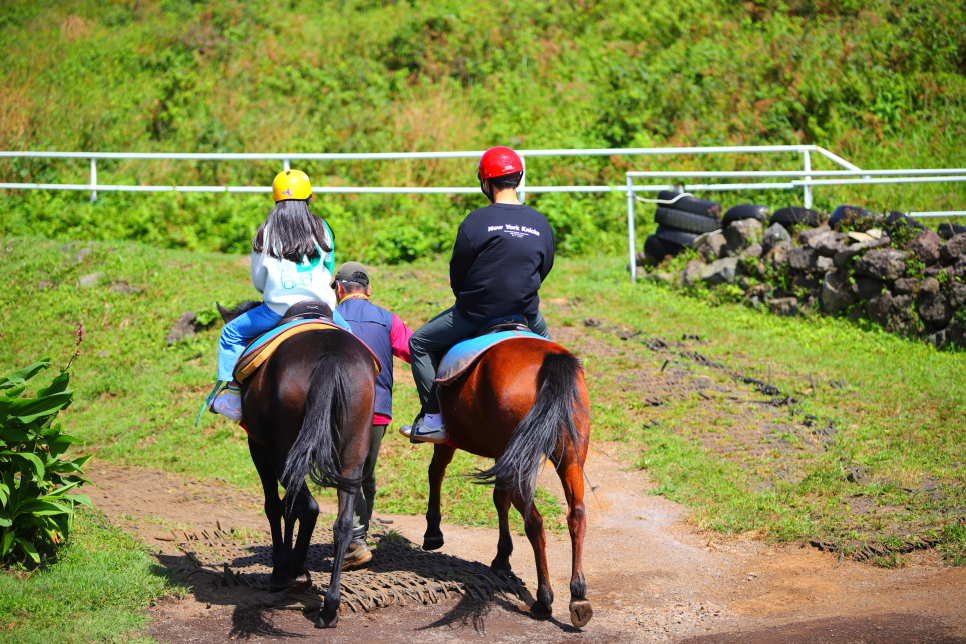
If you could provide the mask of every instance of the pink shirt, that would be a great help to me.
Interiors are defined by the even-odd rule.
[[[394,356],[410,364],[409,339],[413,333],[397,315],[392,313],[392,324],[390,332],[390,339],[392,348],[392,352]],[[382,414],[376,413],[373,418],[373,425],[388,425],[391,421],[391,417]],[[383,367],[392,369],[392,365],[388,365]]]

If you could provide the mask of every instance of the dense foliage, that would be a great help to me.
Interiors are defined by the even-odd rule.
[[[38,390],[35,397],[22,397],[27,388],[26,382],[51,366],[49,361],[42,361],[20,369],[0,379],[0,564],[21,563],[39,564],[43,558],[54,554],[57,546],[67,538],[73,523],[76,504],[91,505],[87,495],[68,494],[84,483],[81,467],[91,456],[68,459],[61,458],[73,442],[79,440],[61,432],[60,426],[53,423],[58,413],[72,403],[73,391],[67,389],[71,375],[66,369],[56,376],[49,385]]]
[[[864,167],[966,166],[960,143],[966,132],[966,8],[950,0],[757,0],[749,2],[690,0],[459,3],[448,0],[312,2],[149,0],[34,2],[11,0],[0,11],[0,70],[6,90],[0,96],[0,148],[98,151],[327,152],[475,149],[503,143],[523,148],[808,143],[824,145]],[[102,193],[92,206],[83,192],[6,192],[0,234],[39,234],[61,238],[136,239],[163,246],[242,252],[268,206],[266,196]],[[343,257],[397,262],[448,250],[454,226],[467,210],[483,204],[483,196],[343,196],[322,198],[317,206],[339,233]],[[801,167],[796,154],[758,157],[530,159],[529,184],[620,184],[626,169]],[[619,246],[622,230],[622,195],[530,197],[551,216],[564,252],[576,254]],[[273,163],[105,161],[99,164],[100,183],[266,185],[277,168]],[[474,164],[464,161],[301,163],[317,184],[473,185]],[[827,209],[846,201],[928,211],[963,206],[962,183],[921,186],[816,189],[817,204]],[[36,159],[2,160],[0,180],[87,183],[87,163]],[[774,192],[726,196],[725,202],[750,199],[773,206],[797,203],[801,194]]]

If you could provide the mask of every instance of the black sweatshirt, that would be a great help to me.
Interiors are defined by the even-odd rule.
[[[530,316],[537,313],[539,305],[538,290],[552,268],[554,259],[553,230],[543,214],[526,205],[492,204],[470,213],[459,227],[450,265],[450,282],[456,301],[455,308],[464,317],[481,325],[497,317],[516,314]]]

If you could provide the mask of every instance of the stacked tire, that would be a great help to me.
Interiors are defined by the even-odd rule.
[[[721,229],[721,204],[713,201],[687,196],[671,191],[661,191],[657,198],[663,202],[657,209],[654,219],[658,225],[656,232],[646,239],[644,247],[645,255],[659,261],[668,256],[675,256],[685,247],[694,247],[695,240],[703,234]]]

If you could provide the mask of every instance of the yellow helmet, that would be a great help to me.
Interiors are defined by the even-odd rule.
[[[306,200],[312,197],[312,190],[310,180],[307,174],[298,170],[291,169],[289,170],[284,170],[275,177],[272,188],[273,200],[276,202],[287,200]]]

